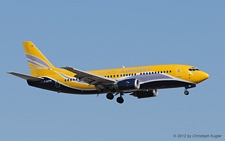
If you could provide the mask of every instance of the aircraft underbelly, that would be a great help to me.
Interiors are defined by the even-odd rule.
[[[176,80],[164,80],[160,81],[155,81],[142,84],[141,83],[140,89],[158,89],[169,88],[184,87],[191,85],[191,87],[195,87],[195,85],[190,83]]]

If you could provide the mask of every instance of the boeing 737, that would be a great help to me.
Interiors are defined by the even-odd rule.
[[[29,85],[35,87],[53,91],[60,93],[77,94],[85,95],[96,94],[106,94],[107,99],[111,100],[117,95],[117,102],[121,104],[124,102],[123,95],[128,94],[138,98],[143,98],[156,97],[158,94],[158,89],[173,88],[184,87],[184,94],[188,96],[189,92],[187,89],[195,87],[199,83],[209,78],[209,75],[205,72],[198,69],[197,67],[188,65],[180,64],[170,64],[160,65],[144,66],[140,66],[125,68],[119,68],[99,70],[95,70],[85,71],[75,68],[69,66],[58,68],[53,66],[50,62],[39,50],[31,41],[25,41],[23,45],[31,75],[28,75],[15,72],[8,72],[8,73],[16,76],[26,80]]]

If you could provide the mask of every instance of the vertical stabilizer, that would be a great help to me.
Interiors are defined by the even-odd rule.
[[[54,67],[42,53],[38,49],[31,41],[25,41],[27,42],[23,42],[24,49],[28,63],[29,69],[30,67],[30,72],[32,76],[42,76],[43,74],[42,75],[43,70],[50,70],[54,68]]]

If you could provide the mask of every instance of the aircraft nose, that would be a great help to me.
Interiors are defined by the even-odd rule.
[[[209,78],[209,74],[205,72],[202,72],[202,81],[203,81]]]

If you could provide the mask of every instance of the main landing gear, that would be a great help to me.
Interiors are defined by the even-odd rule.
[[[123,93],[120,93],[120,96],[115,100],[120,104],[122,104],[124,101],[123,96],[122,98]],[[108,93],[106,96],[107,99],[112,100],[114,97],[115,96],[111,93]],[[115,95],[117,95],[116,93]]]
[[[109,93],[106,95],[107,99],[112,100],[114,97],[115,96],[111,93]]]
[[[117,102],[121,104],[124,102],[124,98],[123,100],[122,96],[121,96],[117,98]]]

